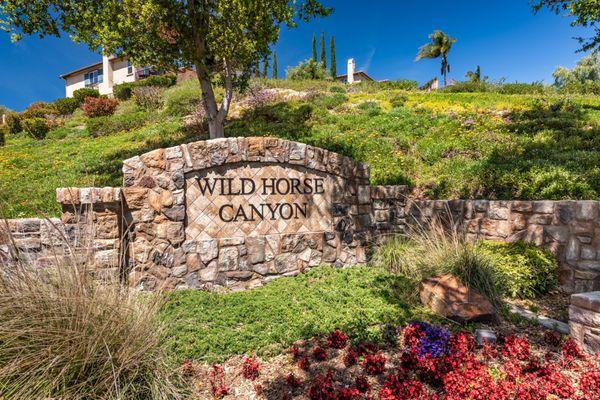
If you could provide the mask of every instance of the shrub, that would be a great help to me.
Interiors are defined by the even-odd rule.
[[[341,105],[347,101],[348,97],[343,93],[334,93],[330,95],[322,95],[317,97],[314,101],[315,105],[319,107],[323,107],[327,109],[333,109]]]
[[[566,84],[559,89],[559,93],[574,94],[583,94],[600,95],[600,81],[587,81],[583,83],[579,82],[571,82]]]
[[[338,349],[342,349],[346,346],[348,338],[348,336],[342,331],[338,329],[337,329],[329,334],[327,339],[328,347]]]
[[[7,125],[0,125],[0,147],[5,145],[5,140],[6,136],[9,132],[9,129]]]
[[[90,135],[94,137],[104,136],[124,131],[128,131],[134,129],[144,126],[148,118],[148,114],[144,112],[137,112],[128,114],[91,118],[86,122],[86,126]]]
[[[455,84],[440,89],[440,91],[445,92],[452,93],[488,92],[493,90],[494,85],[490,83],[480,81],[476,82],[468,81],[464,81],[460,82],[456,82]]]
[[[77,99],[71,98],[63,98],[55,100],[54,104],[56,109],[60,115],[71,115],[80,105]]]
[[[324,80],[328,78],[328,72],[323,66],[322,62],[316,62],[312,59],[307,59],[309,60],[301,61],[296,67],[290,67],[286,69],[286,79],[293,80]]]
[[[245,357],[242,367],[242,374],[246,379],[251,380],[256,380],[259,375],[260,364],[255,354],[251,357]]]
[[[154,75],[147,78],[142,81],[139,81],[139,85],[145,86],[164,87],[170,87],[175,85],[177,81],[177,78],[175,74],[164,74],[162,75]]]
[[[374,354],[367,354],[364,359],[361,365],[363,369],[367,374],[372,375],[378,375],[383,373],[385,369],[385,365],[386,361],[385,357],[380,353]]]
[[[59,113],[57,109],[54,104],[49,103],[45,102],[34,102],[29,105],[21,114],[21,119],[44,118],[53,115],[58,115]]]
[[[22,131],[21,118],[19,114],[15,112],[8,112],[6,115],[6,124],[8,128],[8,132],[12,134],[14,134],[18,133]]]
[[[120,84],[114,85],[113,90],[113,94],[115,98],[122,101],[130,99],[133,93],[133,90],[136,86],[135,82],[127,82]]]
[[[165,114],[172,116],[184,116],[192,114],[201,103],[201,93],[197,84],[193,81],[188,81],[181,85],[176,86],[167,90],[164,95]]]
[[[113,114],[118,104],[118,101],[114,99],[90,97],[86,97],[82,106],[82,108],[86,116],[91,117],[108,116]]]
[[[544,94],[547,90],[545,86],[541,82],[525,83],[510,83],[502,84],[497,90],[498,93],[505,94]]]
[[[407,96],[403,94],[395,94],[390,98],[390,103],[393,108],[398,108],[403,107],[406,102],[407,100],[408,102],[408,96]]]
[[[415,283],[425,278],[436,276],[445,273],[450,273],[456,276],[466,285],[475,289],[491,300],[494,304],[499,304],[503,293],[503,285],[500,274],[498,274],[490,257],[478,247],[468,242],[463,233],[455,229],[445,229],[442,223],[438,221],[424,226],[419,225],[412,230],[410,239],[400,238],[392,238],[385,242],[375,250],[372,261],[375,265],[380,266],[394,273],[400,274],[409,278]]]
[[[345,89],[343,87],[334,85],[335,86],[331,86],[329,90],[332,93],[340,93],[345,94]]]
[[[23,130],[29,134],[33,137],[37,139],[44,139],[50,128],[46,119],[42,118],[28,118],[22,120],[22,124]]]
[[[539,248],[534,245],[523,242],[504,243],[487,241],[481,241],[478,245],[490,258],[495,268],[500,275],[504,294],[511,297],[532,298],[546,293],[558,284],[558,269],[557,262],[553,254],[546,250]]]
[[[10,270],[0,275],[0,343],[7,344],[0,347],[0,398],[15,399],[59,398],[64,399],[162,399],[179,397],[167,357],[161,343],[163,328],[157,317],[160,306],[160,297],[141,297],[134,291],[123,287],[116,282],[93,280],[90,265],[66,261],[62,265],[42,270],[30,267],[22,262]]]
[[[373,101],[367,101],[360,103],[356,108],[364,112],[368,115],[371,116],[375,116],[380,114],[381,112],[381,108],[379,104],[377,102]]]
[[[83,104],[86,98],[88,97],[99,98],[100,94],[98,90],[90,88],[82,88],[74,91],[72,97],[77,100],[79,104]]]
[[[164,89],[160,87],[146,86],[138,86],[133,89],[133,95],[135,102],[137,106],[147,110],[155,110],[163,106],[163,99]]]

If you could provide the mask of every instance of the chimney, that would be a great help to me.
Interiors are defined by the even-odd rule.
[[[103,55],[102,63],[103,77],[103,82],[99,86],[100,94],[112,94],[113,84],[113,67],[110,56]]]
[[[350,84],[354,83],[354,82],[355,62],[353,58],[349,59],[348,58],[347,67],[347,83]]]

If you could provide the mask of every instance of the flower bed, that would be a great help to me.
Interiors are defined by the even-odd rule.
[[[514,335],[501,337],[498,343],[476,346],[472,334],[465,332],[453,333],[442,327],[416,321],[397,331],[392,345],[381,346],[371,343],[349,343],[344,332],[337,330],[323,338],[297,343],[286,353],[269,360],[260,361],[255,357],[234,357],[222,365],[196,366],[184,365],[186,374],[192,377],[199,398],[346,400],[372,399],[387,400],[423,399],[432,400],[457,400],[461,399],[510,400],[516,399],[533,400],[561,399],[592,400],[600,399],[600,356],[584,355],[572,339],[565,339],[552,332],[545,332],[539,339],[540,346],[532,345],[527,338]]]

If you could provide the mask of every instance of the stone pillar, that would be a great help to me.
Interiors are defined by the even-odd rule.
[[[104,55],[102,62],[103,78],[103,82],[99,86],[99,90],[100,94],[112,94],[113,86],[113,66],[109,56]]]
[[[571,296],[571,304],[569,308],[569,323],[571,335],[584,350],[590,353],[600,352],[600,291],[576,294]]]

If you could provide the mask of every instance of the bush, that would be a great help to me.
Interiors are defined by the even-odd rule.
[[[155,110],[161,108],[163,104],[163,100],[164,90],[162,87],[144,86],[138,86],[133,89],[133,95],[135,102],[137,106],[147,110]]]
[[[21,114],[21,119],[44,118],[53,115],[58,115],[59,113],[55,105],[50,103],[44,102],[34,102],[29,105]]]
[[[540,82],[535,82],[533,83],[509,83],[501,85],[497,90],[498,93],[505,94],[544,94],[548,89]]]
[[[338,93],[345,94],[345,90],[344,88],[340,86],[337,86],[333,85],[335,86],[331,86],[329,90],[332,93]]]
[[[329,77],[327,69],[323,67],[322,62],[316,62],[312,59],[307,59],[309,60],[301,61],[296,67],[289,67],[286,71],[286,79],[293,80],[324,80]]]
[[[330,95],[322,95],[317,97],[314,101],[315,105],[319,107],[323,107],[329,109],[333,109],[341,105],[347,101],[348,97],[343,93],[334,93]]]
[[[80,105],[77,99],[71,98],[63,98],[55,100],[54,104],[56,109],[60,115],[71,115]]]
[[[6,136],[9,132],[9,129],[7,125],[0,125],[0,147],[5,145],[5,140]]]
[[[12,134],[14,134],[18,133],[22,131],[21,118],[19,114],[15,112],[8,112],[6,115],[6,124],[8,128],[8,132]]]
[[[142,297],[114,282],[98,282],[91,278],[91,266],[77,264],[73,261],[72,265],[66,264],[45,270],[35,269],[23,264],[0,276],[0,343],[5,344],[0,347],[0,399],[41,399],[45,398],[66,399],[175,399],[179,397],[173,377],[174,366],[170,365],[161,343],[163,325],[158,321],[159,297]]]
[[[120,84],[114,85],[113,90],[113,94],[116,99],[123,101],[130,99],[133,93],[133,89],[134,89],[136,85],[135,82],[128,82]]]
[[[490,83],[480,81],[476,82],[468,81],[464,81],[460,82],[456,82],[455,84],[439,89],[443,92],[454,93],[460,93],[483,92],[488,92],[493,91],[494,85]]]
[[[169,89],[164,94],[165,114],[172,116],[185,116],[193,113],[201,102],[201,93],[197,84],[191,80],[182,84]]]
[[[86,97],[100,98],[100,94],[98,90],[90,88],[80,88],[82,89],[75,90],[72,97],[77,100],[80,105],[84,103]]]
[[[382,244],[376,249],[372,259],[373,264],[394,273],[402,275],[410,279],[416,284],[423,279],[446,273],[450,273],[458,277],[462,283],[475,289],[488,298],[495,304],[499,304],[503,293],[503,285],[490,257],[477,246],[467,242],[463,234],[455,229],[447,230],[439,223],[432,223],[427,226],[419,226],[411,232],[410,239],[402,238],[391,238]]]
[[[553,254],[546,250],[539,248],[534,245],[523,242],[506,243],[482,241],[478,245],[492,260],[495,268],[501,275],[504,294],[514,298],[533,298],[539,295],[546,294],[551,289],[557,286],[558,272],[557,262]]]
[[[560,93],[573,94],[599,95],[600,95],[600,81],[587,81],[583,83],[571,82],[566,84],[559,89]]]
[[[37,117],[31,118],[23,119],[21,122],[23,130],[29,134],[33,137],[37,139],[44,139],[50,128],[46,119]]]
[[[85,124],[90,135],[94,137],[105,136],[111,134],[134,129],[144,126],[149,116],[144,112],[137,112],[128,114],[90,118]]]
[[[380,104],[374,101],[366,101],[361,103],[356,107],[360,110],[364,112],[368,115],[371,116],[375,116],[380,114],[381,113],[381,109]]]
[[[165,74],[161,75],[154,75],[147,78],[143,80],[136,83],[141,86],[168,87],[174,86],[177,82],[177,78],[175,74]]]
[[[82,108],[86,116],[91,117],[107,116],[112,115],[115,111],[118,105],[118,101],[114,99],[104,98],[86,97],[82,106]]]
[[[403,107],[406,102],[407,100],[408,102],[408,96],[407,96],[403,94],[394,94],[390,100],[390,103],[393,108],[398,108]]]

